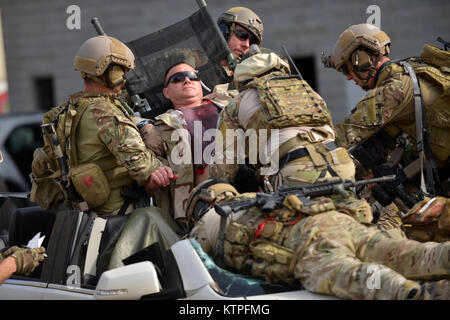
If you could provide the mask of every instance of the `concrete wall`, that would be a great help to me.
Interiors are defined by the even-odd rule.
[[[194,0],[126,0],[98,0],[94,1],[80,0],[20,0],[14,1],[0,0],[11,105],[12,111],[32,111],[38,108],[33,82],[36,77],[49,76],[53,77],[56,104],[62,103],[70,93],[81,90],[82,86],[81,78],[72,68],[73,58],[82,42],[96,33],[89,20],[95,16],[99,17],[106,32],[126,42],[155,31],[183,19],[196,11],[198,7]],[[340,33],[349,25],[366,22],[370,15],[366,11],[370,5],[378,5],[381,10],[381,28],[388,33],[393,41],[391,57],[398,58],[419,54],[425,42],[434,42],[438,35],[450,41],[450,1],[440,0],[425,1],[421,0],[362,0],[358,1],[342,0],[246,0],[239,1],[207,0],[208,10],[214,18],[227,9],[234,6],[247,6],[259,14],[265,25],[263,46],[280,52],[280,44],[285,44],[293,57],[315,56],[319,92],[326,100],[336,122],[341,121],[364,92],[344,80],[343,76],[330,69],[324,69],[320,62],[320,52],[325,49],[329,52]],[[81,10],[81,30],[68,30],[65,23],[69,16],[65,11],[70,4],[77,4]]]

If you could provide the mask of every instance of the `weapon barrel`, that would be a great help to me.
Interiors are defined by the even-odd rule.
[[[106,35],[106,34],[103,29],[100,23],[98,18],[96,17],[95,17],[91,19],[91,22],[96,30],[99,36],[100,35]]]
[[[205,0],[196,0],[197,4],[198,4],[199,8],[206,7],[207,5]]]
[[[217,213],[222,216],[225,217],[232,213],[232,212],[236,212],[242,209],[248,208],[254,206],[257,202],[256,198],[252,198],[250,199],[242,200],[225,202],[216,204],[215,205],[214,207]]]
[[[384,176],[370,179],[363,180],[359,180],[357,181],[352,185],[356,186],[364,184],[378,183],[383,182],[388,182],[393,181],[396,179],[396,175],[386,175],[388,176]]]

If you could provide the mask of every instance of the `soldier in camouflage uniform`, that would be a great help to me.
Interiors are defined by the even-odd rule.
[[[130,49],[116,39],[104,35],[88,39],[80,48],[74,62],[75,69],[80,70],[85,82],[84,91],[70,96],[68,102],[49,111],[44,117],[43,124],[56,121],[56,132],[62,149],[69,166],[71,179],[81,196],[93,194],[92,199],[86,200],[90,208],[100,216],[117,214],[125,202],[120,190],[125,186],[146,186],[150,189],[155,189],[159,186],[166,186],[173,174],[169,168],[163,167],[151,151],[147,150],[138,130],[132,121],[132,111],[126,104],[116,98],[124,85],[126,72],[134,66],[134,56]],[[46,209],[51,207],[57,201],[61,201],[61,193],[54,196],[53,192],[45,193],[36,189],[40,182],[53,173],[48,171],[46,164],[40,156],[38,148],[33,161],[33,178],[35,187],[32,191],[32,199]],[[81,184],[87,191],[79,190],[75,180],[75,167],[90,164],[102,169],[84,177]],[[104,175],[110,191],[101,201],[98,201],[100,188],[99,181]],[[133,208],[132,204],[124,210],[130,212]]]
[[[349,148],[367,139],[382,129],[393,138],[405,132],[413,145],[412,152],[416,151],[417,132],[416,128],[414,83],[402,62],[392,62],[388,57],[391,41],[387,34],[374,26],[366,24],[352,25],[340,35],[331,52],[331,56],[324,60],[325,65],[344,73],[346,77],[367,92],[348,117],[342,123],[335,125],[340,145]],[[439,174],[434,176],[444,187],[448,182],[450,146],[448,142],[450,137],[449,113],[450,97],[449,93],[450,75],[449,65],[450,53],[430,45],[426,45],[420,57],[406,59],[413,69],[419,82],[426,120],[428,124],[429,143]],[[431,198],[427,198],[418,207],[405,214],[409,217],[408,224],[417,224],[413,229],[405,225],[408,236],[421,241],[438,241],[450,239],[450,229],[447,225],[444,230],[437,227],[438,215],[432,213],[432,219],[429,219],[429,213],[416,214]],[[402,223],[397,215],[399,208],[393,203],[385,208],[391,226],[397,226]],[[448,193],[443,192],[441,195],[448,197]],[[449,220],[448,216],[440,218]],[[431,162],[428,155],[426,161]],[[425,224],[422,220],[429,220]],[[424,225],[430,222],[434,222],[429,225]]]
[[[269,213],[264,213],[257,205],[231,213],[226,220],[226,226],[221,230],[221,218],[211,206],[193,228],[190,235],[198,241],[205,252],[212,256],[219,265],[232,271],[251,275],[265,280],[270,283],[280,283],[304,288],[315,293],[331,295],[346,299],[450,299],[450,282],[445,279],[450,277],[450,242],[440,243],[429,242],[424,243],[392,236],[373,225],[364,225],[349,216],[347,210],[337,208],[329,197],[313,198],[314,204],[304,204],[294,195],[288,195],[282,204]],[[239,194],[231,186],[227,187],[205,183],[204,189],[190,197],[188,211],[195,207],[193,215],[198,214],[197,210],[205,211],[205,207],[197,204],[208,199],[209,204],[248,199],[257,196],[253,193]],[[209,200],[205,195],[210,194]]]
[[[225,87],[219,85],[214,88],[214,93],[203,96],[201,80],[195,68],[199,62],[187,53],[174,59],[173,65],[165,74],[163,95],[174,105],[172,109],[156,117],[154,121],[138,118],[134,120],[138,127],[145,143],[149,150],[153,151],[162,163],[171,167],[177,176],[176,181],[168,188],[157,190],[155,193],[157,205],[165,212],[169,212],[171,216],[184,225],[185,219],[186,201],[193,187],[208,178],[209,167],[203,156],[206,145],[203,141],[203,136],[206,130],[216,128],[217,118],[222,107],[227,104],[230,97]],[[195,130],[195,122],[201,124],[201,130],[198,134]]]
[[[262,21],[258,15],[250,9],[245,7],[234,7],[221,14],[217,21],[217,23],[231,51],[236,59],[241,60],[244,55],[249,52],[251,44],[255,44],[260,45],[263,34],[263,25]],[[226,59],[222,61],[222,65],[229,76],[233,77],[233,71],[229,69]]]
[[[179,239],[174,230],[173,221],[169,220],[155,207],[149,207],[149,197],[145,192],[152,192],[158,188],[168,186],[176,177],[170,168],[162,165],[153,152],[147,149],[138,129],[133,122],[133,113],[126,103],[117,98],[125,83],[125,74],[134,67],[134,56],[130,49],[117,39],[107,36],[98,36],[89,39],[82,44],[74,61],[74,68],[80,71],[84,81],[84,91],[69,96],[69,101],[45,113],[43,125],[53,125],[56,133],[55,141],[51,141],[51,137],[44,135],[45,146],[35,151],[32,166],[32,184],[31,199],[45,209],[55,209],[59,211],[74,210],[93,213],[100,217],[130,214],[122,232],[113,235],[114,242],[103,253],[106,258],[101,258],[103,266],[109,264],[108,269],[123,266],[122,260],[142,249],[158,241],[163,248],[168,248]],[[133,195],[139,195],[139,199],[125,196],[127,191]],[[76,189],[77,195],[70,194],[70,185]],[[64,167],[68,168],[67,177],[64,172]],[[63,219],[61,215],[57,214],[57,219]],[[70,184],[64,184],[69,178]]]
[[[291,75],[288,63],[272,52],[254,54],[237,65],[235,72],[235,83],[239,92],[220,114],[219,125],[220,136],[223,137],[223,149],[216,150],[216,159],[210,170],[210,177],[234,183],[240,169],[241,158],[247,158],[252,161],[252,147],[258,145],[254,159],[260,159],[253,162],[260,185],[268,191],[282,184],[287,185],[309,184],[332,178],[338,178],[354,180],[355,168],[352,160],[345,149],[337,147],[331,118],[325,102],[306,82],[295,75]],[[346,199],[338,205],[346,207],[350,215],[354,216],[358,221],[370,223],[373,218],[366,202],[355,199]],[[261,153],[266,154],[266,163],[270,158],[271,168],[261,163]],[[239,142],[239,138],[235,139],[235,135],[243,137],[244,141]],[[241,149],[244,144],[245,150]]]
[[[349,193],[346,197],[334,195],[314,199],[316,204],[305,206],[295,197],[287,197],[282,206],[267,214],[256,206],[241,210],[228,216],[225,227],[221,229],[221,219],[214,208],[207,209],[198,203],[204,201],[211,203],[255,197],[252,193],[240,194],[228,187],[206,184],[203,191],[201,185],[192,192],[188,204],[187,212],[196,218],[190,234],[201,244],[202,248],[224,267],[271,281],[292,284],[298,281],[308,290],[349,299],[412,299],[436,297],[445,294],[450,287],[446,281],[423,284],[408,279],[447,278],[450,271],[448,258],[450,243],[441,244],[435,243],[422,244],[405,239],[395,232],[382,231],[372,224],[372,213],[367,201],[354,199]],[[354,179],[354,165],[345,149],[333,148],[334,134],[330,117],[324,101],[304,82],[295,77],[289,78],[289,66],[274,53],[264,53],[251,56],[237,66],[235,76],[240,93],[222,110],[219,129],[226,138],[226,129],[253,129],[268,128],[270,138],[278,128],[278,140],[270,147],[279,151],[279,169],[276,173],[262,178],[275,187],[281,184],[296,185],[313,183],[330,179]],[[234,163],[218,163],[211,167],[211,177],[232,182],[239,167]],[[226,157],[231,149],[236,157],[233,143],[224,142],[224,152],[220,156]],[[369,283],[374,269],[378,271],[375,286]],[[262,165],[257,164],[260,173]]]

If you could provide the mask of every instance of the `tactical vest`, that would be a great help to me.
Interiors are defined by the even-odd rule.
[[[266,215],[258,207],[253,207],[235,221],[230,222],[226,229],[223,249],[224,253],[223,264],[241,273],[264,279],[268,282],[291,284],[295,281],[294,276],[294,269],[297,258],[303,253],[306,248],[298,248],[303,227],[308,220],[307,216],[330,211],[335,209],[333,201],[327,197],[316,198],[313,206],[306,208],[301,208],[302,204],[297,197],[292,195],[285,198],[283,206]]]
[[[332,125],[331,117],[325,102],[310,86],[306,81],[302,80],[296,75],[289,76],[279,72],[272,72],[248,83],[239,89],[240,92],[250,88],[256,89],[263,106],[258,112],[262,114],[257,117],[265,120],[266,128],[273,129],[279,129],[288,127],[307,126],[319,126],[327,124]]]
[[[85,210],[98,207],[108,200],[111,189],[126,185],[130,185],[133,181],[129,176],[126,168],[118,165],[113,155],[94,163],[79,164],[77,155],[76,138],[77,127],[87,108],[98,99],[104,100],[104,97],[97,98],[92,97],[76,104],[68,102],[52,109],[43,116],[43,126],[53,124],[57,139],[57,144],[52,141],[52,137],[44,134],[44,146],[34,151],[31,177],[32,185],[30,200],[36,203],[44,209],[54,208],[57,203],[66,200],[73,200],[74,195],[69,194],[67,186],[73,185],[80,198],[82,206],[76,209]],[[114,104],[129,118],[129,114],[119,102],[114,99]],[[66,166],[67,170],[62,170],[61,165]]]
[[[296,75],[287,75],[280,71],[276,71],[252,80],[239,88],[240,92],[250,89],[255,89],[262,106],[255,112],[247,128],[262,129],[279,129],[301,127],[313,127],[321,138],[317,138],[310,132],[301,133],[285,142],[279,148],[279,170],[283,169],[287,164],[302,158],[309,157],[313,166],[307,173],[303,174],[305,168],[297,170],[300,176],[292,178],[299,179],[305,183],[312,183],[318,179],[324,177],[328,172],[335,177],[339,174],[335,171],[345,172],[345,179],[353,179],[354,167],[347,152],[343,149],[338,149],[334,141],[334,135],[321,127],[328,125],[333,128],[331,116],[325,102],[310,86],[306,81],[302,80]],[[278,185],[280,182],[276,174],[269,178],[271,185]],[[297,183],[282,178],[282,183]],[[236,102],[239,106],[243,95],[241,94]],[[328,144],[322,143],[328,139]]]

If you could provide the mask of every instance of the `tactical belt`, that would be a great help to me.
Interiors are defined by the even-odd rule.
[[[289,152],[280,158],[279,163],[279,170],[281,170],[285,165],[291,161],[310,155],[307,149],[305,148],[300,148]],[[338,147],[334,141],[330,141],[332,142],[325,143],[326,148],[331,151],[338,148]]]

